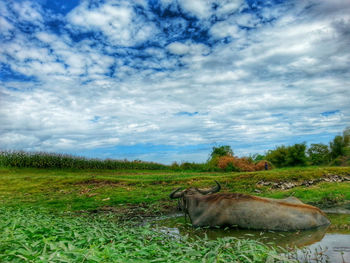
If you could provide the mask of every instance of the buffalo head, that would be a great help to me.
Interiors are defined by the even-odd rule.
[[[178,206],[179,210],[181,210],[185,213],[185,217],[187,213],[188,214],[189,207],[189,203],[192,196],[199,195],[206,195],[219,192],[221,188],[220,184],[216,181],[216,185],[211,188],[207,189],[190,188],[180,191],[181,187],[175,190],[171,193],[169,197],[172,199],[178,199]]]

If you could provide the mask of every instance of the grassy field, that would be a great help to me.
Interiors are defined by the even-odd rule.
[[[264,181],[275,182],[295,182],[326,177],[331,175],[350,176],[350,167],[304,167],[245,173],[210,173],[145,170],[94,170],[11,168],[0,168],[0,262],[153,262],[204,262],[229,262],[293,262],[281,257],[281,249],[266,246],[256,241],[231,238],[220,238],[216,240],[199,239],[194,242],[187,238],[175,239],[147,226],[130,225],[130,219],[141,220],[147,216],[154,216],[175,211],[177,202],[169,200],[169,193],[174,189],[180,187],[207,187],[213,185],[215,179],[221,183],[223,192],[241,192],[272,197],[282,197],[293,195],[308,203],[316,204],[320,206],[332,204],[338,205],[350,202],[350,182],[321,182],[308,187],[300,186],[287,190],[274,189],[269,186],[257,186],[258,182]],[[337,225],[349,227],[349,215],[330,219]]]
[[[136,170],[87,170],[16,168],[0,168],[0,201],[2,206],[23,207],[44,207],[57,211],[95,210],[107,207],[119,208],[132,207],[151,207],[157,211],[162,208],[170,208],[175,202],[169,200],[168,195],[174,189],[180,187],[207,187],[213,185],[215,179],[222,184],[222,192],[237,192],[250,193],[263,196],[280,198],[293,195],[308,203],[317,204],[322,207],[324,202],[341,203],[350,199],[350,182],[337,183],[331,182],[322,182],[308,187],[300,186],[285,191],[273,189],[269,186],[256,187],[259,181],[284,182],[293,182],[321,178],[330,174],[344,176],[350,175],[350,167],[328,167],[324,168],[312,167],[304,168],[275,169],[270,171],[239,173],[210,173]]]

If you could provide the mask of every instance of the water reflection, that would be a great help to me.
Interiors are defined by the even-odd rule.
[[[350,263],[350,230],[344,230],[338,233],[327,226],[309,230],[288,232],[282,232],[249,230],[234,228],[217,229],[209,228],[194,228],[187,222],[185,222],[184,217],[180,216],[181,217],[172,217],[152,222],[160,231],[168,234],[176,238],[187,235],[195,239],[206,237],[209,239],[215,239],[229,236],[232,237],[257,240],[268,245],[277,245],[289,249],[297,247],[301,249],[296,251],[299,262],[328,262]],[[315,261],[316,256],[314,255],[321,251],[323,254]],[[303,253],[303,248],[308,250],[307,254]],[[309,257],[306,261],[302,260],[307,256]],[[336,219],[335,215],[332,216]]]
[[[183,218],[172,218],[159,221],[157,223],[162,232],[168,233],[173,236],[179,235],[181,236],[188,235],[193,238],[197,237],[202,238],[206,236],[209,239],[215,239],[230,236],[230,237],[247,238],[261,241],[266,244],[274,244],[285,248],[292,247],[301,247],[309,245],[322,240],[325,235],[328,227],[322,227],[315,229],[303,231],[284,232],[264,231],[249,230],[234,228],[226,228],[224,229],[220,228],[216,229],[210,228],[194,228],[189,224],[185,222]]]

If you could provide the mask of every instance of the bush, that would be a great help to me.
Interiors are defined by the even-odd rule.
[[[217,165],[221,170],[228,171],[239,171],[241,170],[237,167],[235,165],[236,160],[235,157],[231,156],[223,156],[219,157]]]
[[[330,152],[328,146],[324,144],[320,143],[318,144],[311,144],[307,151],[309,158],[310,161],[312,165],[315,165],[328,164],[330,160]]]
[[[218,162],[218,166],[221,170],[226,171],[240,171],[249,172],[253,171],[264,170],[265,168],[265,161],[261,161],[255,164],[251,159],[252,158],[243,157],[241,158],[233,156],[223,156],[219,158]],[[268,166],[271,168],[271,165]]]
[[[288,166],[287,156],[288,154],[288,150],[286,146],[283,145],[278,147],[274,150],[270,150],[267,152],[266,159],[278,167],[281,167]]]
[[[272,163],[274,165],[278,167],[298,166],[302,166],[306,165],[307,159],[305,152],[306,148],[306,143],[301,143],[303,144],[296,144],[287,147],[283,145],[278,147],[274,150],[269,150],[266,156],[266,159]]]

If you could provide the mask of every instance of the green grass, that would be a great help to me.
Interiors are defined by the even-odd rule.
[[[279,250],[264,245],[255,241],[232,238],[220,238],[216,240],[199,239],[194,241],[187,238],[175,239],[152,228],[125,224],[128,220],[167,212],[175,208],[177,202],[169,200],[168,194],[177,187],[207,187],[213,185],[215,179],[221,183],[223,192],[241,192],[255,194],[256,185],[260,180],[277,182],[282,181],[301,181],[334,174],[345,176],[350,174],[350,167],[309,167],[299,168],[279,169],[268,171],[245,173],[205,173],[185,171],[179,172],[164,170],[99,170],[16,168],[0,168],[0,262],[150,262],[154,260],[161,262],[202,262],[202,257],[208,262],[267,262],[278,262]],[[341,203],[350,200],[350,182],[330,183],[323,182],[310,187],[297,187],[287,191],[275,190],[265,187],[259,188],[261,196],[282,197],[293,195],[308,203],[322,205],[330,200]],[[334,216],[331,220],[340,226],[346,225],[340,229],[347,229],[349,217]],[[113,211],[113,217],[105,213],[94,216],[84,213],[87,211]],[[281,262],[288,262],[284,258]]]
[[[180,172],[156,170],[84,170],[62,169],[14,168],[0,168],[0,201],[2,206],[33,207],[45,207],[56,211],[93,210],[108,206],[117,207],[144,204],[151,206],[176,204],[168,199],[168,194],[177,187],[207,187],[213,185],[215,179],[221,183],[223,192],[239,192],[255,194],[256,183],[262,180],[269,181],[299,181],[321,177],[329,174],[346,175],[350,174],[350,167],[310,167],[306,168],[299,168],[279,169],[268,171],[240,173]],[[275,190],[265,187],[258,188],[262,192],[258,195],[280,198],[293,195],[308,203],[322,205],[330,200],[342,202],[350,200],[350,182],[336,183],[323,182],[310,187],[297,187],[287,191]]]
[[[146,226],[138,227],[131,227],[117,223],[107,216],[89,217],[81,217],[65,216],[61,214],[49,214],[45,211],[34,211],[30,209],[6,209],[0,208],[0,262],[126,262],[275,262],[281,259],[283,263],[289,261],[279,255],[281,251],[252,240],[242,240],[234,238],[220,238],[216,240],[200,239],[192,240],[186,237],[176,238]]]

